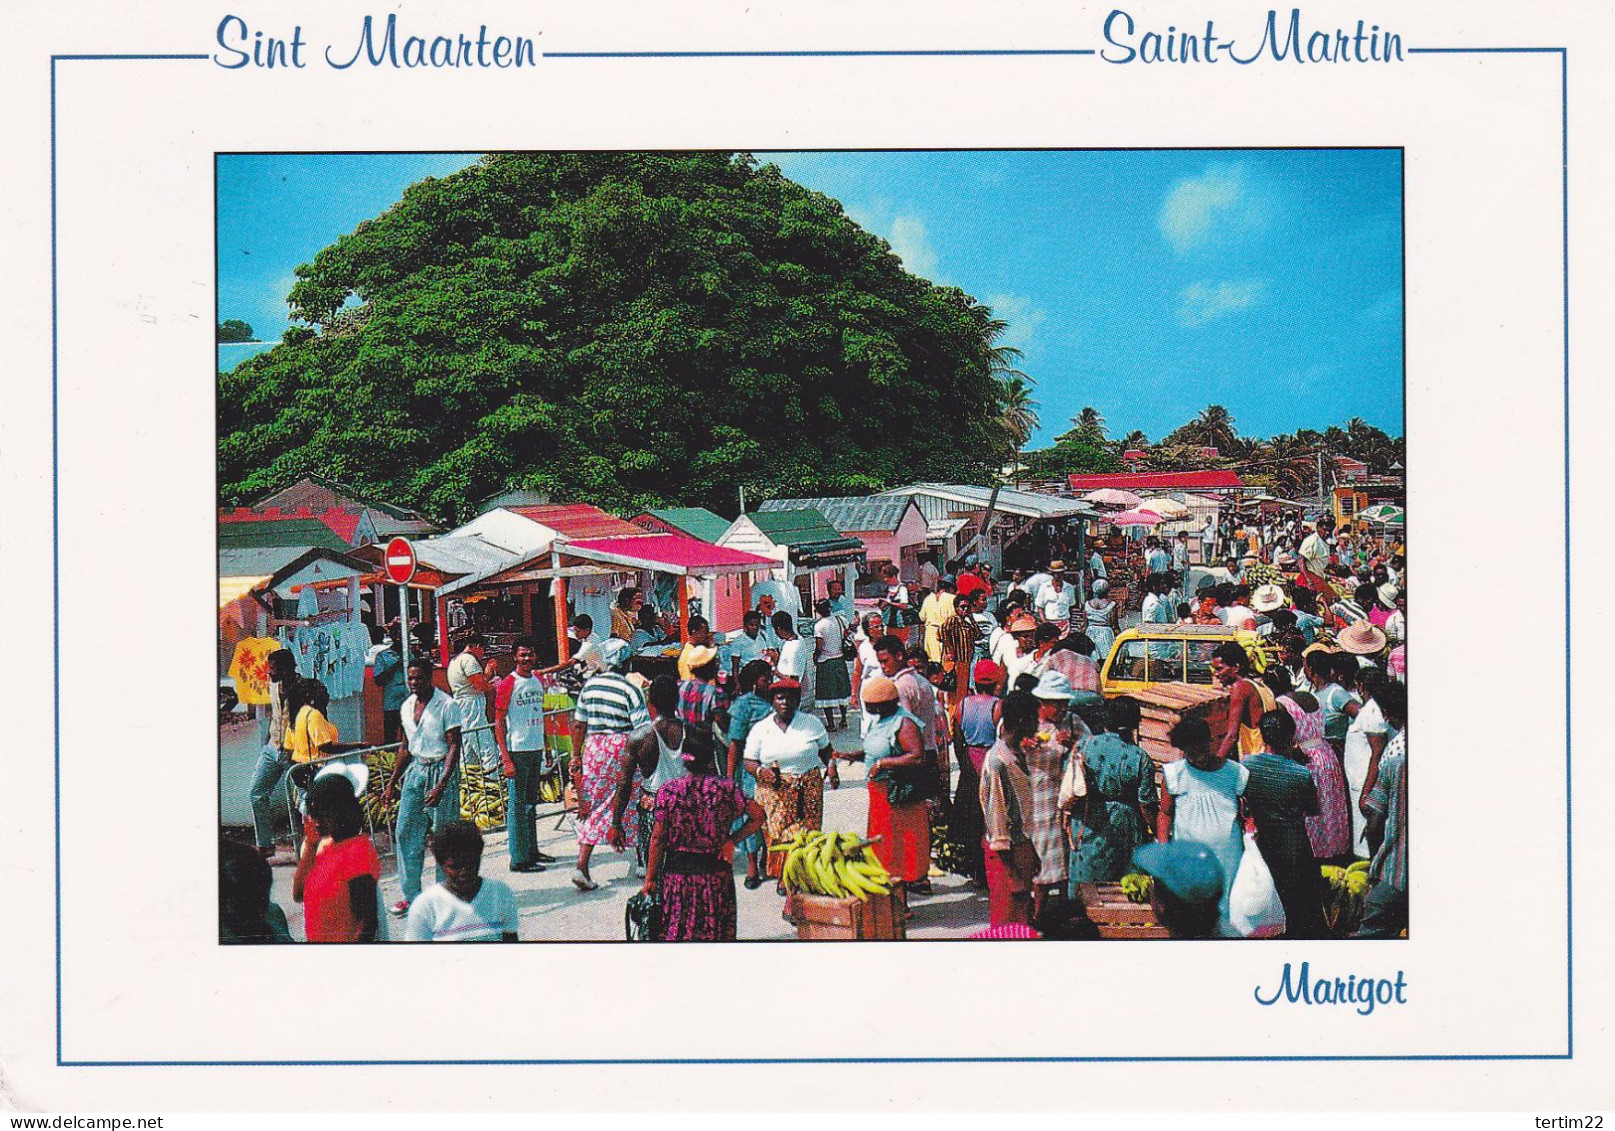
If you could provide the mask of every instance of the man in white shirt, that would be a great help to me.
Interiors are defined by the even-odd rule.
[[[1046,622],[1056,624],[1064,631],[1069,628],[1071,612],[1076,600],[1076,592],[1073,587],[1066,585],[1063,575],[1055,574],[1042,590],[1036,606],[1039,616]]]
[[[1301,583],[1314,590],[1333,598],[1333,593],[1326,580],[1326,570],[1333,556],[1333,548],[1328,539],[1334,528],[1334,520],[1328,516],[1324,516],[1318,520],[1316,527],[1302,542],[1298,551],[1301,569]]]
[[[1041,570],[1025,579],[1019,587],[1027,594],[1029,607],[1035,610],[1041,597],[1042,591],[1052,578],[1052,573]]]
[[[1187,531],[1179,530],[1172,548],[1172,569],[1177,573],[1179,582],[1177,590],[1178,600],[1187,601],[1191,599],[1193,594],[1188,587],[1191,567],[1189,538]]]
[[[768,638],[763,631],[764,618],[760,610],[752,609],[743,614],[743,632],[729,634],[725,648],[730,661],[731,673],[737,680],[740,671],[751,661],[766,658],[765,654],[769,648]]]
[[[399,800],[396,835],[398,870],[403,898],[390,909],[395,916],[403,916],[420,892],[428,831],[440,831],[459,817],[461,729],[460,710],[453,699],[433,684],[433,662],[427,654],[413,657],[408,670],[408,685],[412,692],[399,709],[403,734],[392,773],[383,793],[383,804],[389,804],[396,795]],[[441,882],[444,874],[439,865],[436,878]]]
[[[518,937],[518,911],[512,890],[502,882],[479,876],[484,844],[482,834],[471,821],[455,820],[433,834],[431,846],[439,871],[445,878],[419,896],[410,906],[404,935],[405,941],[436,942],[516,942]]]

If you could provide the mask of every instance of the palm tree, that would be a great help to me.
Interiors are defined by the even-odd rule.
[[[1079,414],[1071,419],[1072,428],[1060,436],[1056,437],[1056,442],[1076,440],[1084,440],[1097,444],[1103,444],[1106,439],[1106,427],[1104,415],[1093,406],[1085,406],[1080,410]]]
[[[1021,372],[1012,370],[1000,383],[1001,405],[997,420],[1012,456],[1013,463],[1018,469],[1021,451],[1039,424],[1036,402],[1031,398],[1032,388],[1031,379]],[[1001,473],[994,476],[992,489],[977,539],[984,543],[993,521],[1003,478]]]
[[[1134,429],[1125,435],[1119,443],[1119,451],[1139,450],[1149,447],[1149,441],[1147,436],[1142,430]]]
[[[1018,461],[1019,453],[1040,423],[1037,411],[1037,403],[1031,398],[1032,386],[1028,377],[1018,372],[1001,382],[1001,407],[997,419]]]
[[[1202,445],[1217,448],[1221,451],[1232,452],[1238,445],[1238,438],[1234,427],[1235,422],[1230,412],[1223,406],[1213,404],[1204,409],[1190,425],[1197,435]]]

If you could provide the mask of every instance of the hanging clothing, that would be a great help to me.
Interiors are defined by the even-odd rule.
[[[238,701],[249,706],[271,705],[271,697],[267,661],[269,654],[282,648],[280,642],[272,638],[250,638],[241,640],[236,646],[227,674],[235,683]]]

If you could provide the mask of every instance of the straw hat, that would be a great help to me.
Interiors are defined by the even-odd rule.
[[[894,702],[898,700],[898,690],[894,682],[885,676],[876,676],[866,681],[863,686],[862,693],[862,701],[867,705]]]
[[[1400,590],[1395,584],[1387,583],[1378,587],[1377,594],[1381,602],[1388,607],[1394,607],[1395,603],[1400,596]]]
[[[1278,584],[1268,583],[1257,587],[1251,597],[1251,608],[1258,612],[1272,612],[1284,606],[1287,602],[1283,589]]]
[[[1058,573],[1063,571],[1067,568],[1066,563],[1062,560],[1055,560],[1050,562],[1049,567],[1049,572],[1054,573]]]
[[[1355,622],[1336,635],[1336,642],[1343,651],[1356,655],[1373,655],[1382,651],[1388,642],[1384,632],[1367,620]]]
[[[1023,612],[1013,617],[1007,627],[1007,631],[1012,635],[1024,632],[1035,632],[1038,626],[1036,620],[1031,616]]]

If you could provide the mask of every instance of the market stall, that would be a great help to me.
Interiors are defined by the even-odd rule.
[[[794,608],[782,602],[781,607],[800,617],[810,616],[813,602],[828,595],[827,585],[833,580],[841,580],[848,595],[855,592],[857,577],[867,558],[862,540],[839,533],[819,511],[808,507],[740,514],[717,541],[718,545],[772,558],[777,564],[771,577],[785,584],[796,599]]]
[[[327,716],[348,741],[364,741],[364,661],[371,639],[360,618],[360,580],[368,571],[368,563],[358,557],[323,547],[229,547],[219,550],[219,608],[218,675],[221,687],[220,734],[220,815],[224,824],[252,824],[248,795],[257,757],[267,737],[269,703],[266,656],[281,647],[292,651],[300,676],[321,680],[332,697]]]

